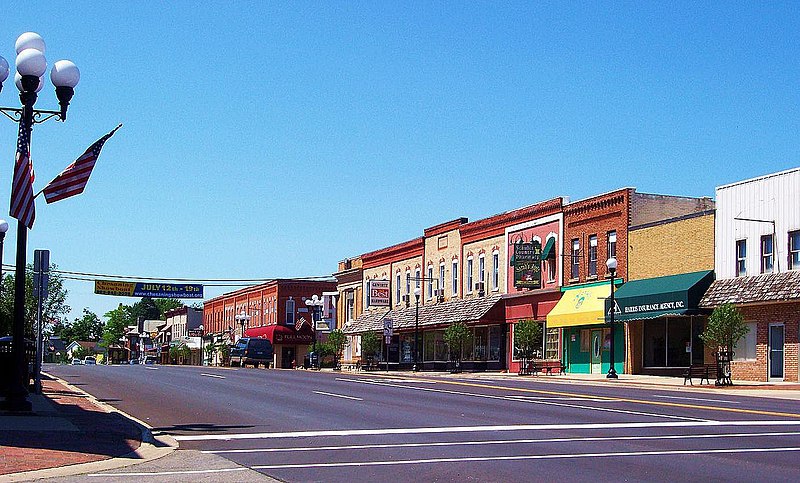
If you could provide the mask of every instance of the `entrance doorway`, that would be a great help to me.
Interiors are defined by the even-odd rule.
[[[591,335],[591,373],[601,373],[603,339],[603,329],[592,330]]]
[[[784,325],[779,324],[769,326],[769,379],[784,379]]]
[[[295,362],[295,351],[294,347],[283,347],[281,355],[281,369],[292,369]]]

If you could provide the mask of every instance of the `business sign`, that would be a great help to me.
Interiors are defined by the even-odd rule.
[[[368,301],[367,305],[372,307],[379,306],[384,306],[388,307],[390,304],[390,288],[388,280],[370,280],[368,283]]]
[[[188,336],[191,337],[203,337],[203,329],[188,329]]]
[[[620,321],[647,319],[657,317],[661,315],[682,313],[690,308],[689,305],[688,296],[686,291],[680,291],[678,292],[658,293],[639,296],[635,296],[615,299],[616,308],[615,313],[615,320]],[[610,308],[610,299],[606,299],[605,304],[606,313],[608,318]]]
[[[514,287],[521,289],[537,289],[541,288],[541,242],[534,240],[528,243],[521,242],[514,244],[514,252],[513,256],[514,266]]]
[[[385,318],[383,322],[384,322],[384,336],[387,337],[391,338],[393,334],[393,320],[389,318]]]
[[[144,283],[102,280],[95,280],[95,294],[106,295],[136,297],[167,298],[183,299],[186,298],[203,298],[203,284],[197,284]]]

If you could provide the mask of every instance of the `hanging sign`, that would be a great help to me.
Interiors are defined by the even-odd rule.
[[[368,280],[368,306],[390,306],[390,288],[388,280]]]
[[[535,289],[541,288],[541,242],[534,240],[530,243],[521,242],[514,244],[514,252],[513,256],[514,262],[514,285],[516,288]]]
[[[203,298],[203,284],[176,284],[153,282],[155,283],[145,283],[118,281],[100,280],[95,280],[95,294],[104,295],[138,297],[165,298],[174,298],[178,299],[189,298]]]

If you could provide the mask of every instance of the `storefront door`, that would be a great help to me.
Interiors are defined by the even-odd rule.
[[[784,375],[784,325],[770,325],[769,330],[769,375],[770,379],[783,379]]]
[[[602,329],[597,330],[592,330],[591,335],[591,373],[601,373],[602,371],[601,365],[602,359],[603,333]]]
[[[292,369],[294,364],[296,364],[295,357],[295,351],[293,346],[288,347],[283,347],[281,355],[281,368],[286,369]]]

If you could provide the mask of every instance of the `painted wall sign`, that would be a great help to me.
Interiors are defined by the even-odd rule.
[[[95,280],[95,294],[118,296],[162,298],[175,298],[179,299],[188,298],[203,298],[203,284],[189,284],[147,283],[101,280]]]
[[[514,264],[514,286],[518,288],[535,289],[541,288],[541,243],[536,240],[527,243],[521,242],[514,244],[514,252],[513,256]]]

